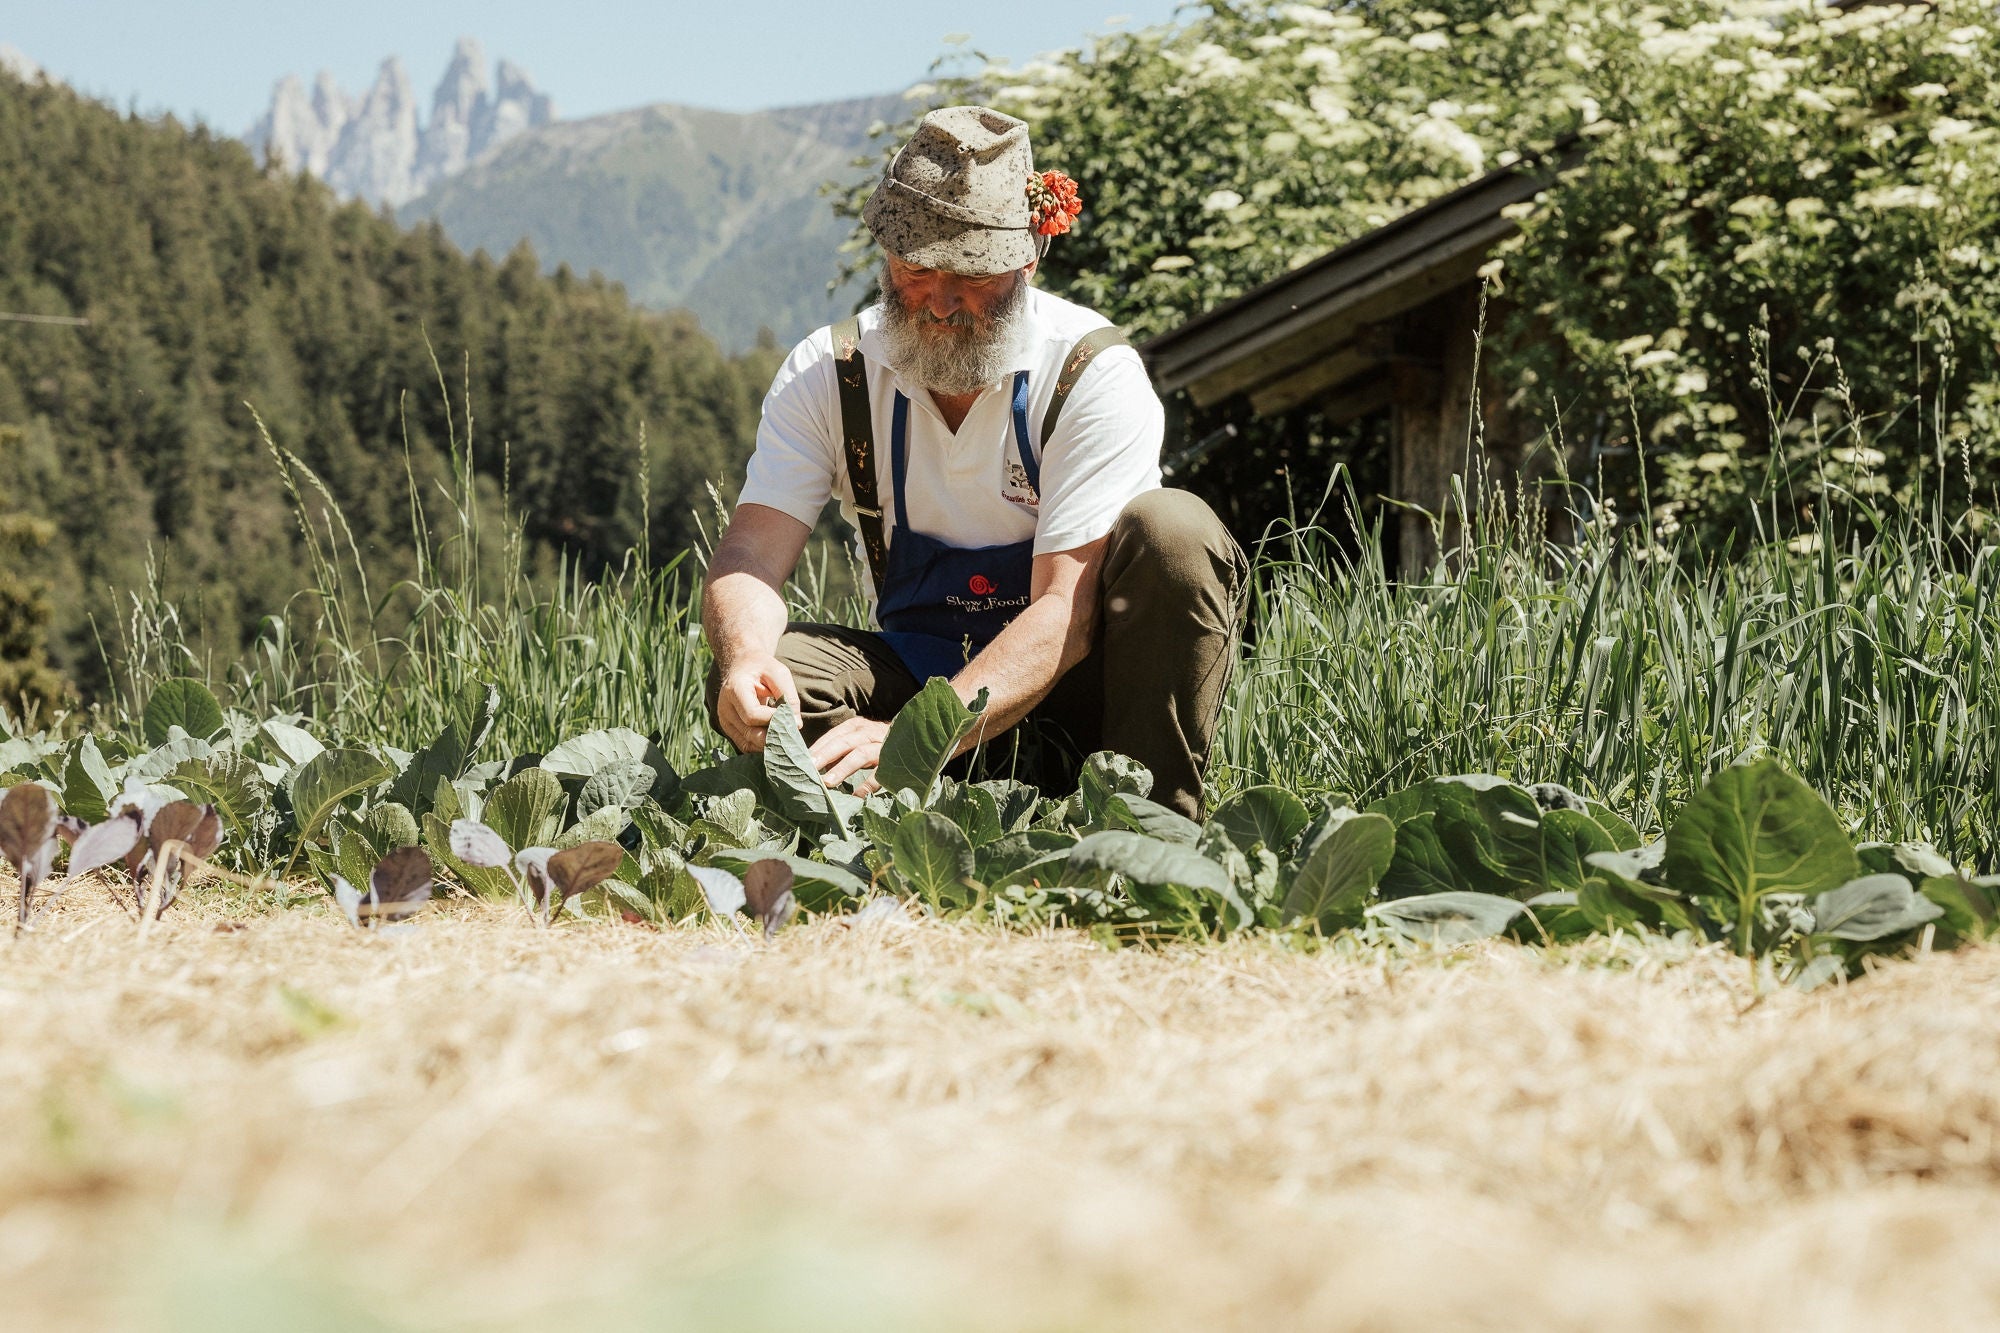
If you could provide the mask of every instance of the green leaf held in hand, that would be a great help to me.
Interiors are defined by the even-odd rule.
[[[927,802],[935,781],[961,741],[972,730],[987,703],[984,689],[971,708],[964,704],[947,679],[935,677],[895,716],[885,737],[875,775],[875,782],[886,791],[909,790]]]
[[[766,742],[762,757],[765,785],[779,814],[795,823],[845,828],[811,754],[789,704],[779,704],[766,730]]]

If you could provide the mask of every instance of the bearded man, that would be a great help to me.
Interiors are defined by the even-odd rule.
[[[989,703],[960,752],[980,748],[984,772],[1012,772],[1055,792],[1072,789],[1080,757],[1102,748],[1135,757],[1155,774],[1153,798],[1198,819],[1202,774],[1233,657],[1234,618],[1247,572],[1241,549],[1200,499],[1161,487],[1162,408],[1137,354],[1102,316],[1032,286],[1045,246],[1079,209],[1071,181],[1034,172],[1025,123],[986,108],[964,106],[930,112],[895,157],[862,214],[884,255],[880,304],[803,340],[774,377],[738,506],[712,557],[705,594],[704,628],[715,659],[708,695],[712,721],[741,752],[760,750],[777,704],[792,706],[825,783],[839,785],[875,766],[890,719],[931,677],[944,676],[967,704],[985,689]],[[856,533],[871,592],[871,630],[788,622],[782,592],[830,495]]]

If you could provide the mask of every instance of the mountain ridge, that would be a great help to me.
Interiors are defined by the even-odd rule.
[[[665,101],[566,121],[519,67],[502,59],[490,81],[484,47],[470,36],[459,40],[423,118],[401,58],[385,59],[368,89],[352,95],[323,70],[309,87],[295,74],[278,80],[269,108],[242,138],[265,163],[312,174],[346,197],[392,208],[404,224],[436,221],[455,244],[500,258],[527,243],[543,270],[597,273],[622,285],[637,304],[657,309],[687,309],[725,349],[745,350],[766,335],[786,344],[848,312],[866,283],[829,290],[849,228],[824,197],[826,185],[850,186],[867,174],[873,130],[901,119],[905,103],[898,93],[735,113]]]
[[[854,162],[870,153],[872,130],[901,116],[904,100],[894,93],[744,113],[661,103],[541,126],[519,135],[468,168],[442,180],[398,210],[404,223],[434,219],[463,248],[503,255],[525,239],[548,269],[564,264],[620,282],[638,304],[687,307],[724,347],[745,348],[765,332],[785,344],[848,312],[861,284],[828,292],[849,227],[822,196],[825,183],[851,184],[873,169]]]

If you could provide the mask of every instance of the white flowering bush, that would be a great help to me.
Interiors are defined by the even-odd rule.
[[[1039,166],[1063,168],[1080,182],[1086,211],[1044,262],[1045,280],[1145,337],[1165,330],[1495,168],[1575,142],[1590,156],[1534,201],[1507,210],[1523,229],[1484,271],[1505,299],[1486,353],[1518,409],[1563,430],[1567,443],[1661,446],[1648,490],[1667,521],[1738,530],[1746,501],[1802,518],[1826,491],[1910,493],[1941,459],[1985,493],[2000,475],[2000,18],[1990,3],[1863,7],[1845,13],[1806,3],[1587,4],[1561,0],[1454,3],[1377,0],[1364,8],[1241,0],[1164,27],[1109,35],[1019,70],[988,64],[921,89],[911,108],[980,99],[1032,122]]]
[[[1619,130],[1598,140],[1587,165],[1522,219],[1523,234],[1503,245],[1503,282],[1519,305],[1502,344],[1518,402],[1611,441],[1655,449],[1649,488],[1666,524],[1697,521],[1713,536],[1742,529],[1747,506],[1784,524],[1805,522],[1834,495],[1914,497],[1951,485],[1956,500],[1987,501],[2000,471],[2000,58],[1993,7],[1947,1],[1931,7],[1867,6],[1843,13],[1796,4],[1689,8],[1677,22],[1654,10],[1636,14],[1637,60],[1608,61],[1599,97]]]

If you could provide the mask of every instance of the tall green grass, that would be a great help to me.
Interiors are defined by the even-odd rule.
[[[1481,771],[1572,786],[1657,829],[1714,769],[1750,754],[1775,754],[1833,800],[1861,836],[1926,839],[1966,859],[2000,846],[2000,670],[2000,552],[1963,534],[1934,503],[1927,513],[1882,510],[1843,535],[1825,527],[1810,542],[1768,542],[1729,562],[1662,550],[1648,533],[1585,521],[1576,543],[1546,541],[1540,519],[1493,504],[1476,510],[1453,560],[1416,579],[1393,578],[1373,541],[1355,556],[1311,526],[1267,542],[1255,560],[1248,648],[1230,689],[1211,773],[1220,788],[1265,781],[1365,800],[1431,775]],[[314,585],[270,621],[254,652],[222,671],[203,670],[172,607],[139,598],[121,650],[129,717],[157,679],[194,670],[249,713],[303,712],[326,739],[414,748],[438,731],[466,686],[494,683],[503,695],[497,742],[509,752],[540,752],[582,730],[620,724],[654,735],[677,765],[706,762],[720,741],[707,727],[701,689],[709,661],[699,631],[699,550],[657,566],[642,543],[619,568],[595,575],[568,562],[534,576],[507,510],[481,515],[466,441],[451,493],[410,499],[420,555],[415,574],[383,589],[309,469],[276,445],[271,452],[295,494]],[[846,556],[820,544],[792,589],[796,617],[854,622],[861,609],[841,575]]]
[[[416,749],[440,732],[469,688],[498,686],[502,702],[491,753],[538,754],[581,732],[607,726],[627,726],[658,738],[669,760],[684,768],[709,762],[722,739],[708,729],[702,690],[709,661],[700,630],[699,591],[705,548],[655,563],[646,537],[612,570],[592,571],[569,559],[537,572],[505,494],[482,501],[467,415],[463,438],[452,440],[452,483],[428,495],[408,476],[415,571],[385,586],[326,488],[303,461],[266,436],[273,463],[285,480],[300,528],[310,585],[266,620],[258,640],[240,660],[217,664],[199,649],[200,637],[156,587],[136,594],[112,664],[121,689],[111,711],[123,728],[136,733],[145,698],[165,678],[193,674],[252,717],[300,713],[326,742]],[[794,615],[803,619],[850,619],[858,614],[836,551],[822,542],[810,552],[790,590]]]
[[[1587,524],[1578,544],[1547,542],[1494,506],[1455,560],[1413,580],[1390,578],[1375,542],[1353,557],[1310,530],[1259,562],[1252,614],[1255,640],[1235,680],[1218,747],[1219,777],[1346,792],[1363,801],[1429,775],[1487,771],[1526,781],[1556,781],[1602,799],[1655,829],[1716,769],[1749,754],[1775,754],[1833,800],[1860,834],[1881,839],[1922,838],[1969,858],[2000,843],[2000,552],[1958,534],[1936,514],[1881,512],[1842,539],[1825,530],[1724,561],[1664,550],[1634,530]]]

